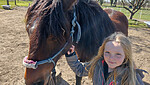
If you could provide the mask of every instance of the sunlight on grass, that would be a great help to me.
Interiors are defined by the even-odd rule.
[[[143,9],[141,10],[139,10],[133,17],[133,19],[139,19],[147,21],[150,21],[150,8],[149,10]],[[105,8],[111,8],[115,10],[119,11],[125,14],[125,15],[128,19],[130,16],[130,15],[129,11],[128,11],[121,6],[113,7],[112,8],[109,4],[105,4],[101,7],[104,9]],[[148,28],[146,24],[142,22],[131,20],[129,18],[128,22],[129,20],[129,29],[130,27],[137,28]]]
[[[150,21],[150,8],[149,10],[143,9],[139,10],[133,17],[133,18],[138,19],[149,21]],[[104,6],[101,7],[104,8],[111,8],[115,10],[119,11],[125,14],[127,17],[128,19],[130,16],[130,15],[129,11],[128,11],[121,6],[113,7],[112,7],[108,5],[104,5]]]
[[[145,23],[133,20],[128,20],[129,24],[128,25],[130,29],[131,27],[134,28],[148,28],[146,24]]]
[[[16,6],[14,1],[9,1],[9,5],[11,5],[11,9],[17,6],[19,6],[28,7],[30,2],[31,5],[32,3],[32,1],[19,1],[17,0],[16,4]],[[7,1],[5,0],[0,0],[0,8],[1,10],[2,8],[1,4],[2,5],[7,5]]]
[[[33,3],[30,1],[25,1],[27,2],[23,1],[18,1],[17,4],[19,6],[30,6],[28,5]]]

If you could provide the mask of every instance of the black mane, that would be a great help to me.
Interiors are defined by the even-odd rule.
[[[114,25],[108,16],[99,5],[97,2],[93,1],[88,2],[88,0],[78,0],[80,1],[76,4],[77,20],[79,23],[81,27],[81,38],[78,44],[74,43],[78,55],[80,60],[83,61],[88,61],[97,54],[98,49],[99,47],[102,43],[105,37],[109,36],[109,35],[115,31]],[[39,29],[39,35],[40,33],[39,39],[39,43],[50,35],[52,35],[56,37],[60,43],[61,45],[61,41],[66,40],[68,39],[71,27],[71,21],[73,18],[73,10],[69,10],[68,12],[64,12],[63,10],[63,6],[62,1],[60,1],[53,3],[56,0],[50,1],[52,0],[37,0],[28,10],[26,16],[26,21],[27,19],[26,25],[28,25],[30,26],[26,28],[28,29],[32,26],[34,21],[38,18],[39,18],[37,22],[37,29]],[[78,31],[77,27],[75,27],[75,32],[74,37],[76,40],[77,29]]]
[[[97,52],[99,47],[102,43],[105,37],[109,36],[109,35],[115,31],[115,30],[114,26],[112,22],[108,16],[99,5],[97,2],[91,1],[88,3],[87,1],[83,0],[79,0],[79,1],[76,7],[78,12],[77,12],[79,17],[78,18],[79,22],[81,26],[82,34],[81,39],[79,43],[80,44],[75,44],[78,55],[81,61],[87,61],[91,60],[91,58],[95,56],[96,54],[97,56]]]

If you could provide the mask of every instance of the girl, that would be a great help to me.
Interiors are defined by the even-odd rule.
[[[66,59],[68,63],[71,68],[79,77],[85,76],[89,75],[87,76],[93,81],[93,85],[144,85],[144,83],[142,81],[143,76],[142,71],[143,70],[135,69],[134,63],[132,59],[132,53],[131,44],[129,40],[126,36],[119,32],[115,32],[115,33],[106,38],[103,43],[101,47],[99,48],[98,55],[93,58],[90,62],[84,64],[84,65],[80,62],[78,60],[76,55],[74,51],[74,46],[72,46],[68,52],[66,54]]]

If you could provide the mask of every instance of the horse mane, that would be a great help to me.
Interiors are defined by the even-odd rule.
[[[115,30],[114,26],[112,22],[108,16],[103,10],[97,2],[93,1],[88,2],[88,0],[87,1],[85,0],[79,0],[79,1],[76,7],[77,8],[77,12],[79,17],[78,16],[78,20],[81,26],[81,31],[82,33],[81,38],[78,44],[75,44],[76,50],[79,57],[80,61],[84,61],[83,62],[91,60],[93,57],[97,55],[98,49],[101,45],[105,37],[109,36],[109,35],[115,31]]]
[[[74,43],[75,47],[75,49],[78,55],[80,60],[84,62],[84,61],[88,61],[92,59],[93,57],[97,55],[98,49],[101,45],[105,37],[109,36],[110,34],[114,32],[114,26],[112,22],[108,16],[103,10],[98,3],[94,1],[84,0],[78,0],[80,1],[76,4],[77,20],[81,26],[81,38],[78,44]],[[73,18],[73,10],[70,10],[66,12],[63,11],[63,5],[61,0],[38,0],[30,7],[29,7],[25,17],[26,19],[27,32],[32,27],[35,21],[36,21],[36,26],[37,32],[33,40],[32,38],[31,41],[37,41],[38,45],[38,47],[33,47],[35,48],[29,49],[35,51],[34,53],[38,52],[37,49],[41,44],[41,41],[45,42],[49,35],[52,35],[57,38],[58,41],[61,45],[61,41],[68,40],[69,35],[71,27],[71,21]],[[77,27],[75,27],[74,40],[76,40],[77,30],[78,30]]]

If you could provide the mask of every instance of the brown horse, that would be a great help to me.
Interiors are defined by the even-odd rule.
[[[118,11],[111,9],[108,8],[103,10],[108,14],[110,18],[113,22],[114,26],[115,24],[115,28],[116,30],[114,31],[119,31],[123,32],[127,37],[128,35],[128,20],[126,16],[122,13]]]
[[[27,12],[26,15],[26,28],[29,36],[30,42],[29,52],[28,57],[25,58],[23,62],[26,67],[25,75],[24,76],[26,85],[45,85],[49,84],[49,81],[51,77],[51,72],[53,69],[59,58],[64,54],[65,54],[72,44],[74,44],[76,48],[76,51],[80,60],[84,62],[84,61],[88,61],[92,59],[97,53],[99,47],[102,43],[105,37],[109,36],[111,34],[115,31],[115,27],[113,23],[105,11],[100,7],[98,3],[94,1],[84,0],[36,0],[34,4],[30,7],[29,7]],[[123,29],[125,30],[120,30],[123,32],[127,30],[128,29]]]

